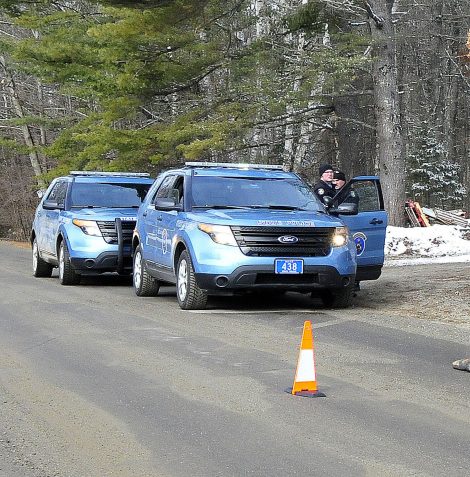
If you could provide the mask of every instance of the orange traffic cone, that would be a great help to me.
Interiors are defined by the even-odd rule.
[[[318,391],[315,372],[314,346],[312,329],[312,325],[310,321],[305,321],[304,324],[299,356],[297,366],[294,382],[291,393],[293,395],[308,397],[325,397],[325,394]]]

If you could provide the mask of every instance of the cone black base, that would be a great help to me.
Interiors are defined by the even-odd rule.
[[[326,397],[326,394],[323,393],[319,391],[301,391],[297,392],[294,394],[292,394],[292,388],[289,388],[285,390],[285,392],[293,395],[294,396],[307,397],[311,398],[320,397]]]

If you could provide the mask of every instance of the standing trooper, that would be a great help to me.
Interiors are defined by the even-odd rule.
[[[314,185],[314,191],[323,203],[323,197],[334,197],[337,191],[332,183],[334,171],[332,164],[324,164],[319,167],[320,180]]]
[[[359,197],[351,185],[347,190],[343,191],[344,193],[338,197],[340,203],[353,203],[358,205],[359,201]],[[341,171],[335,169],[333,176],[332,183],[335,188],[336,193],[342,190],[346,182],[346,178],[345,174]]]

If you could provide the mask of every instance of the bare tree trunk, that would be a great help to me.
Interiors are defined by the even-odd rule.
[[[29,157],[32,168],[37,179],[37,183],[39,187],[44,188],[45,184],[39,177],[43,172],[41,167],[40,160],[38,153],[34,150],[35,146],[33,138],[30,129],[28,125],[22,125],[21,128],[25,143],[30,149]],[[15,83],[6,65],[4,56],[0,55],[0,65],[3,71],[6,85],[5,86],[8,93],[16,114],[18,118],[24,118],[24,111],[18,96]]]
[[[294,160],[296,151],[295,124],[291,121],[288,120],[285,128],[284,137],[284,146],[283,157],[284,155],[283,163],[285,168],[290,171],[295,170]],[[292,88],[292,92],[295,94],[299,91],[301,84],[301,79],[300,74],[296,72]],[[301,62],[305,40],[305,36],[301,33],[297,48],[299,58],[299,62]],[[295,107],[289,103],[286,107],[286,112],[288,116],[295,112]],[[292,42],[292,35],[289,35],[289,42]]]
[[[377,132],[377,153],[381,179],[384,192],[385,206],[389,216],[390,225],[400,226],[404,225],[405,219],[403,212],[405,198],[405,162],[397,83],[396,47],[392,18],[392,10],[396,2],[391,0],[373,0],[364,2],[369,15],[371,31],[374,47],[373,73],[375,109]]]
[[[306,155],[309,142],[314,129],[312,121],[305,120],[301,125],[297,148],[296,148],[293,166],[293,171],[300,171]],[[322,93],[325,81],[325,74],[321,73],[318,78],[315,86],[309,95],[313,98]],[[324,46],[331,49],[331,43],[328,24],[324,24],[324,32],[322,40]],[[316,164],[320,155],[318,149],[319,140],[312,145],[311,155]],[[317,136],[319,139],[332,127],[323,120],[325,126],[319,129]],[[308,107],[310,108],[314,105],[314,101],[308,101]],[[304,0],[301,2],[305,4],[308,3]]]

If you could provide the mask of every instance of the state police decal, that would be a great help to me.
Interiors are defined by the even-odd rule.
[[[356,245],[357,256],[361,256],[365,250],[367,237],[364,233],[360,232],[356,232],[353,236],[354,241]]]
[[[162,252],[164,255],[168,253],[168,231],[167,229],[163,229],[162,232]]]

